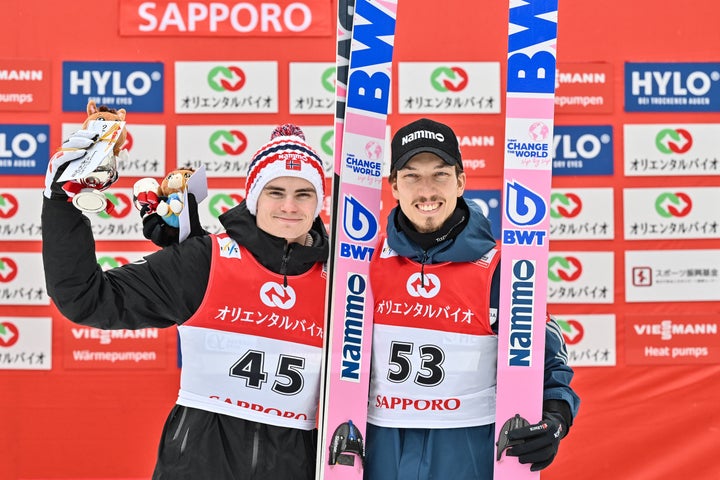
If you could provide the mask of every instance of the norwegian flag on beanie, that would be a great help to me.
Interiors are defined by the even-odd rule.
[[[288,123],[275,128],[271,136],[271,140],[260,148],[254,155],[249,167],[246,180],[246,205],[251,214],[256,215],[257,211],[257,203],[260,193],[268,182],[276,178],[285,176],[302,178],[310,182],[316,191],[318,201],[315,216],[319,215],[323,205],[324,195],[324,170],[322,161],[314,149],[306,143],[304,134],[298,126]]]

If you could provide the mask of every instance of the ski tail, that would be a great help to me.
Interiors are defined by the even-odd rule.
[[[549,225],[549,207],[552,173],[552,144],[553,138],[558,0],[509,0],[509,25],[506,104],[506,147],[504,157],[501,284],[499,320],[496,423],[497,452],[494,473],[494,480],[539,480],[539,472],[531,472],[528,465],[521,465],[516,458],[502,455],[507,443],[507,431],[517,426],[540,421],[543,397],[545,322],[546,316]]]
[[[326,324],[319,420],[320,440],[318,448],[317,479],[336,480],[359,480],[363,478],[364,444],[370,371],[373,311],[373,301],[369,283],[369,262],[379,236],[379,221],[382,178],[382,163],[385,156],[387,121],[390,93],[397,0],[339,0],[337,73],[332,225],[326,301]]]

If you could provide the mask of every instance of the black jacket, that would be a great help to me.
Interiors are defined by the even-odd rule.
[[[44,198],[42,213],[43,258],[47,290],[60,312],[73,322],[102,329],[134,329],[152,327],[168,327],[184,323],[194,314],[204,298],[211,266],[211,236],[198,236],[146,256],[143,260],[103,272],[96,260],[94,240],[89,220],[69,202]],[[153,479],[288,479],[309,480],[314,478],[316,432],[272,426],[176,405],[166,421]],[[326,260],[329,250],[326,232],[320,218],[316,219],[311,232],[314,241],[311,247],[292,244],[259,230],[243,203],[220,216],[221,223],[232,238],[245,247],[267,268],[279,274],[297,275]]]

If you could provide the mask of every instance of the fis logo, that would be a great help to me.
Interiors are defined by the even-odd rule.
[[[535,192],[515,181],[505,183],[505,217],[514,225],[525,228],[538,226],[546,218],[547,207],[543,198]],[[504,229],[503,234],[503,245],[543,245],[547,232],[539,230]]]
[[[344,233],[351,239],[363,243],[369,243],[377,236],[378,230],[378,221],[371,211],[365,207],[362,203],[350,195],[345,195],[343,202],[343,220],[342,224]],[[374,248],[347,242],[340,242],[340,257],[364,261],[369,261],[373,252]]]
[[[149,112],[158,113],[163,112],[164,80],[163,63],[137,62],[63,62],[63,112],[85,112],[88,100],[93,99],[99,104],[112,108],[126,108],[135,113]]]

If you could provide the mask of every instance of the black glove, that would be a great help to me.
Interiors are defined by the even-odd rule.
[[[542,421],[536,424],[518,428],[508,431],[508,438],[509,442],[521,442],[512,446],[505,453],[509,456],[517,456],[520,464],[532,464],[530,470],[537,471],[544,469],[552,463],[558,451],[560,440],[566,436],[572,421],[570,409],[566,402],[557,400],[549,400],[544,403],[544,410],[542,416]]]
[[[143,233],[144,237],[151,241],[156,245],[160,247],[166,247],[170,245],[179,243],[179,229],[168,225],[158,213],[152,213],[143,217]],[[184,208],[189,208],[188,212],[191,230],[188,238],[196,236],[205,235],[209,233],[203,229],[199,219],[198,210],[198,204],[193,193],[188,193],[188,201]]]

